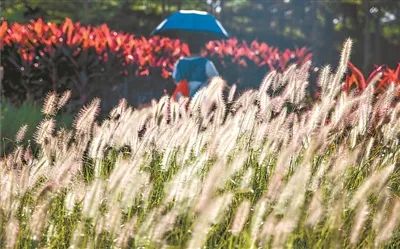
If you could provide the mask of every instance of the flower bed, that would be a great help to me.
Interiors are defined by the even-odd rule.
[[[0,28],[0,45],[3,56],[2,65],[5,69],[5,93],[8,98],[22,100],[27,98],[36,99],[40,98],[49,90],[58,90],[73,89],[74,95],[83,102],[97,89],[100,83],[109,85],[129,77],[131,82],[136,78],[150,76],[158,78],[157,85],[171,77],[174,63],[181,57],[190,54],[187,44],[177,40],[155,36],[149,38],[136,36],[132,34],[110,30],[106,24],[98,26],[86,26],[68,19],[59,25],[52,23],[47,23],[39,19],[26,24],[2,22]],[[262,42],[254,41],[249,43],[232,38],[226,41],[214,41],[206,44],[205,55],[211,57],[217,65],[222,75],[226,78],[236,79],[235,83],[243,83],[236,74],[228,75],[232,72],[239,72],[252,75],[257,71],[255,81],[259,82],[266,72],[272,70],[284,70],[291,63],[303,63],[311,58],[311,53],[305,48],[281,51]]]

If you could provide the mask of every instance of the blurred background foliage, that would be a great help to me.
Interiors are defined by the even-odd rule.
[[[1,136],[0,147],[0,155],[3,155],[4,152],[8,151],[16,145],[15,136],[22,125],[28,125],[24,139],[18,144],[29,145],[32,149],[36,149],[36,144],[32,140],[36,128],[44,118],[44,116],[41,110],[41,105],[28,101],[25,102],[18,106],[18,107],[7,101],[2,101],[0,105],[0,132]],[[55,118],[58,128],[71,128],[73,121],[73,116],[65,112],[59,112]]]
[[[393,66],[400,60],[400,0],[321,0],[317,1],[307,0],[61,0],[57,1],[41,0],[4,0],[2,6],[2,17],[11,22],[15,21],[24,22],[40,17],[48,21],[62,22],[67,17],[85,24],[97,24],[106,23],[114,30],[130,32],[135,34],[148,36],[153,29],[170,13],[179,9],[196,9],[209,11],[216,15],[231,34],[241,39],[249,40],[258,39],[280,48],[289,48],[306,46],[312,49],[315,65],[328,64],[336,64],[339,50],[344,39],[350,36],[355,42],[352,57],[352,61],[366,72],[371,71],[375,65],[386,64]]]

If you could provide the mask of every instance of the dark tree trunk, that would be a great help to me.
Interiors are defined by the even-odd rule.
[[[177,3],[177,7],[179,11],[182,7],[182,0],[178,0]]]
[[[166,0],[161,0],[162,2],[162,15],[165,16],[166,12]]]
[[[316,52],[320,51],[319,41],[319,32],[317,19],[318,7],[318,2],[316,1],[312,1],[311,4],[310,12],[311,20],[310,20],[312,25],[311,29],[311,33],[310,37],[313,42],[313,46],[312,49],[315,56],[314,58],[319,58],[319,56]]]
[[[374,32],[375,30],[374,37],[375,37],[374,42],[374,53],[375,63],[380,64],[384,63],[382,60],[381,52],[382,45],[381,47],[382,38],[381,34],[383,33],[380,21],[381,10],[378,11],[379,15],[374,18]]]
[[[363,49],[363,62],[362,67],[365,73],[367,71],[369,66],[370,66],[370,61],[372,51],[371,50],[371,35],[370,31],[371,19],[372,17],[369,10],[370,10],[370,5],[369,1],[364,1],[362,6],[364,15],[364,19],[363,40],[364,44]]]

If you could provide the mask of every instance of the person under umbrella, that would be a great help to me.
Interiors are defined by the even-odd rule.
[[[196,92],[207,84],[208,80],[214,77],[219,76],[219,74],[213,62],[206,58],[201,56],[202,43],[198,40],[188,42],[191,55],[186,57],[183,57],[176,62],[174,68],[172,76],[177,86],[173,94],[174,99],[178,100],[180,96],[193,97]]]
[[[206,85],[209,79],[219,75],[213,63],[206,58],[201,56],[201,49],[207,41],[217,39],[224,39],[229,37],[226,31],[215,17],[204,11],[188,10],[181,10],[169,16],[161,23],[157,27],[152,33],[152,35],[161,35],[173,38],[179,38],[187,42],[192,56],[184,57],[177,61],[174,67],[173,74],[173,78],[177,86],[172,96],[177,100],[181,96],[192,97],[198,90]]]

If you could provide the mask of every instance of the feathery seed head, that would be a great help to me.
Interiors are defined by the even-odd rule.
[[[63,93],[59,99],[57,106],[58,111],[59,110],[64,107],[71,97],[72,93],[71,90],[68,90],[64,92]]]
[[[231,229],[231,233],[236,236],[241,232],[248,218],[248,217],[250,210],[250,202],[247,200],[241,203],[236,212],[235,218],[234,218]]]
[[[16,135],[15,140],[18,144],[19,143],[23,141],[28,128],[28,125],[26,124],[22,126],[21,126],[18,131]]]
[[[55,115],[55,114],[57,107],[57,101],[58,97],[56,93],[54,92],[49,92],[45,98],[45,99],[42,110],[42,113],[46,115],[51,116]]]
[[[74,126],[78,133],[79,132],[86,132],[90,131],[91,128],[95,119],[99,112],[100,106],[100,99],[96,98],[94,98],[91,102],[91,103],[81,109],[77,117],[74,122]]]

